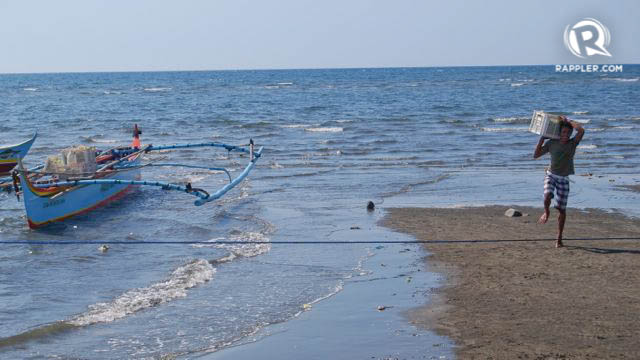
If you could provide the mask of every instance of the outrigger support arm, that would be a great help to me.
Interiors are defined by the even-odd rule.
[[[173,190],[185,192],[200,198],[193,203],[198,207],[208,202],[214,201],[221,197],[227,192],[241,182],[249,173],[255,165],[256,161],[260,158],[263,148],[261,147],[258,151],[253,153],[254,157],[239,176],[226,185],[221,189],[211,195],[205,191],[200,189],[194,188],[189,184],[185,186],[163,182],[132,180],[110,179],[71,180],[52,182],[45,184],[33,184],[33,186],[45,188],[48,187],[85,185],[100,184],[112,184],[137,185],[156,186],[166,190]]]
[[[149,145],[145,152],[162,150],[177,149],[189,148],[198,147],[217,147],[224,148],[228,151],[237,151],[245,153],[251,152],[242,146],[230,145],[221,143],[209,142],[207,143],[199,143],[175,145],[161,146],[157,146]]]
[[[263,148],[262,146],[257,152],[253,152],[253,158],[250,162],[245,168],[241,174],[228,184],[219,190],[207,197],[198,199],[193,203],[197,206],[200,206],[208,202],[214,201],[218,199],[231,189],[241,182],[249,173],[255,165],[256,161],[260,158]]]

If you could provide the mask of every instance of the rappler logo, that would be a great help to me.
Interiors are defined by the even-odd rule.
[[[599,55],[611,57],[612,56],[606,49],[610,42],[610,34],[608,29],[601,23],[597,20],[592,18],[586,18],[573,25],[567,25],[564,34],[564,42],[566,47],[577,57],[584,58],[595,55]]]

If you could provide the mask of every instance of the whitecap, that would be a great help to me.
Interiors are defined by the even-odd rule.
[[[580,145],[576,148],[578,149],[585,150],[592,150],[597,148],[597,145],[591,144],[585,144],[584,145]]]
[[[116,143],[117,141],[118,140],[108,139],[102,139],[90,138],[91,141],[97,143]]]
[[[211,280],[216,270],[207,260],[197,259],[174,270],[167,280],[156,283],[148,287],[129,290],[108,303],[98,303],[90,306],[88,311],[69,320],[70,325],[82,326],[100,323],[105,323],[114,321],[141,310],[159,305],[178,298],[186,297],[187,290]]]
[[[144,91],[151,92],[163,92],[172,90],[172,88],[170,87],[153,87],[149,88],[144,88]]]
[[[524,85],[524,83],[511,83],[511,87],[518,87]]]
[[[589,111],[575,111],[573,112],[572,113],[572,114],[577,115],[584,115],[589,113]]]
[[[312,126],[308,124],[289,124],[287,125],[280,125],[280,127],[285,128],[306,128]]]
[[[603,78],[602,80],[612,81],[625,82],[637,82],[640,78],[636,77],[634,78]]]
[[[95,136],[89,136],[91,137],[80,136],[80,138],[84,141],[88,143],[106,143],[104,144],[116,143],[117,141],[118,140],[108,139],[103,139],[97,138],[102,135],[99,135]]]
[[[494,118],[490,119],[494,122],[501,123],[509,123],[524,122],[528,122],[529,120],[529,118],[519,117],[497,117],[499,118]]]
[[[26,87],[28,88],[23,88],[24,91],[29,91],[34,92],[38,90],[38,88],[30,87]]]
[[[306,128],[305,131],[314,132],[342,132],[344,128],[340,127],[318,127],[316,128]]]
[[[516,132],[525,131],[529,129],[528,127],[484,127],[483,126],[482,131],[489,132]]]
[[[279,86],[291,86],[295,84],[292,82],[280,82],[276,84]]]

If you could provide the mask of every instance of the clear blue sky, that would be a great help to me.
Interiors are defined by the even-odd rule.
[[[640,33],[640,1],[600,1],[580,0],[507,1],[343,0],[191,0],[177,1],[155,0],[62,0],[58,1],[0,0],[0,73],[31,72],[124,71],[369,67],[485,65],[580,63],[640,63],[640,41],[632,35]],[[586,17],[596,18],[611,30],[611,44],[608,49],[614,58],[597,57],[584,61],[574,56],[563,46],[564,27]]]

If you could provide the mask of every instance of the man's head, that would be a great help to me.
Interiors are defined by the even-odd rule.
[[[573,129],[573,128],[566,117],[563,117],[561,120],[560,137],[560,141],[564,143],[568,142],[572,133]]]

